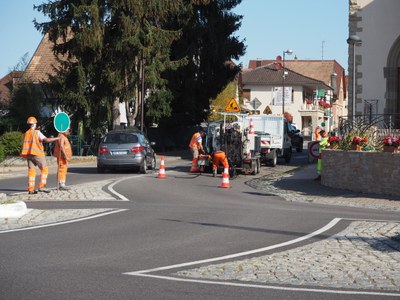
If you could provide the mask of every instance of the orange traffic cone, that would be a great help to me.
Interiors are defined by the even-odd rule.
[[[158,174],[157,178],[163,179],[166,178],[165,168],[164,163],[164,156],[161,156],[161,160]]]
[[[254,119],[250,118],[250,129],[249,134],[255,134],[253,122],[253,120]]]
[[[229,177],[229,173],[228,168],[224,168],[224,171],[222,177],[223,180],[222,181],[221,188],[230,188]]]

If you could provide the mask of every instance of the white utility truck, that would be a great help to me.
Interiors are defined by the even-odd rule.
[[[254,129],[255,134],[260,137],[261,141],[261,151],[260,149],[261,162],[274,167],[276,166],[278,157],[283,157],[286,163],[290,163],[292,151],[291,141],[289,135],[289,124],[283,116],[263,115],[249,115],[244,118],[244,126],[249,127],[251,122]]]

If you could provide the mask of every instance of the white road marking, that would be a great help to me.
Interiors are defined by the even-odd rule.
[[[382,292],[356,291],[311,288],[293,287],[287,287],[268,285],[240,283],[223,281],[200,280],[174,277],[170,276],[164,276],[149,274],[148,273],[173,269],[191,266],[199,264],[209,263],[222,260],[230,259],[266,251],[283,247],[290,245],[309,239],[330,229],[342,220],[355,220],[357,219],[343,218],[335,218],[322,228],[304,236],[282,243],[262,248],[214,258],[207,259],[162,267],[138,271],[122,273],[128,275],[153,278],[174,281],[218,285],[252,288],[271,289],[275,290],[304,292],[325,293],[336,294],[359,295],[384,296],[393,297],[399,297],[400,293]]]
[[[129,210],[127,209],[118,209],[120,210],[115,210],[97,214],[72,220],[62,221],[59,222],[46,224],[29,227],[13,229],[8,230],[0,231],[0,234],[3,233],[15,232],[20,231],[29,230],[47,227],[62,225],[72,223],[78,222],[82,221],[96,218],[108,215],[125,211]]]
[[[179,264],[150,269],[138,271],[122,273],[128,275],[136,275],[153,272],[190,266],[200,264],[209,263],[217,261],[230,259],[248,255],[254,254],[271,250],[294,244],[311,238],[324,232],[328,230],[337,224],[342,218],[335,218],[325,226],[311,233],[301,237],[285,242],[279,244],[273,245],[266,247],[252,250],[233,254],[219,257],[190,262]]]
[[[310,288],[292,287],[274,286],[270,285],[252,284],[229,282],[203,280],[189,279],[172,277],[147,274],[134,274],[137,276],[168,280],[173,281],[185,282],[205,284],[219,285],[228,286],[250,288],[255,288],[276,290],[289,291],[305,292],[324,293],[337,294],[358,295],[362,295],[398,297],[400,296],[400,293],[380,292],[356,291],[336,290],[324,289]]]

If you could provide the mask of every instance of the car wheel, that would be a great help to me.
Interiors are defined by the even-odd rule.
[[[300,153],[301,152],[303,151],[303,140],[300,140],[298,147],[296,147],[296,151]]]
[[[147,172],[147,164],[146,157],[143,161],[141,166],[140,167],[140,173],[142,174],[146,174]]]
[[[149,168],[151,170],[155,170],[156,166],[156,160],[155,155],[152,160],[151,164]]]
[[[286,163],[290,163],[292,154],[292,148],[290,147],[285,149],[284,150],[284,158]]]

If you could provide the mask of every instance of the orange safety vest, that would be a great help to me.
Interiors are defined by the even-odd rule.
[[[27,158],[28,155],[42,156],[46,156],[45,155],[43,144],[39,139],[39,130],[29,129],[29,130],[25,132],[21,154],[22,157]]]
[[[203,149],[201,142],[199,142],[199,140],[201,141],[202,139],[200,133],[196,132],[192,137],[189,144],[189,148],[201,150],[199,149]]]
[[[61,141],[64,142],[64,150],[66,158],[69,159],[72,157],[72,150],[71,145],[67,137],[63,136],[62,137],[60,140],[56,141],[54,150],[53,155],[53,156],[58,158],[61,157],[60,154],[61,153],[60,148],[60,143]]]

